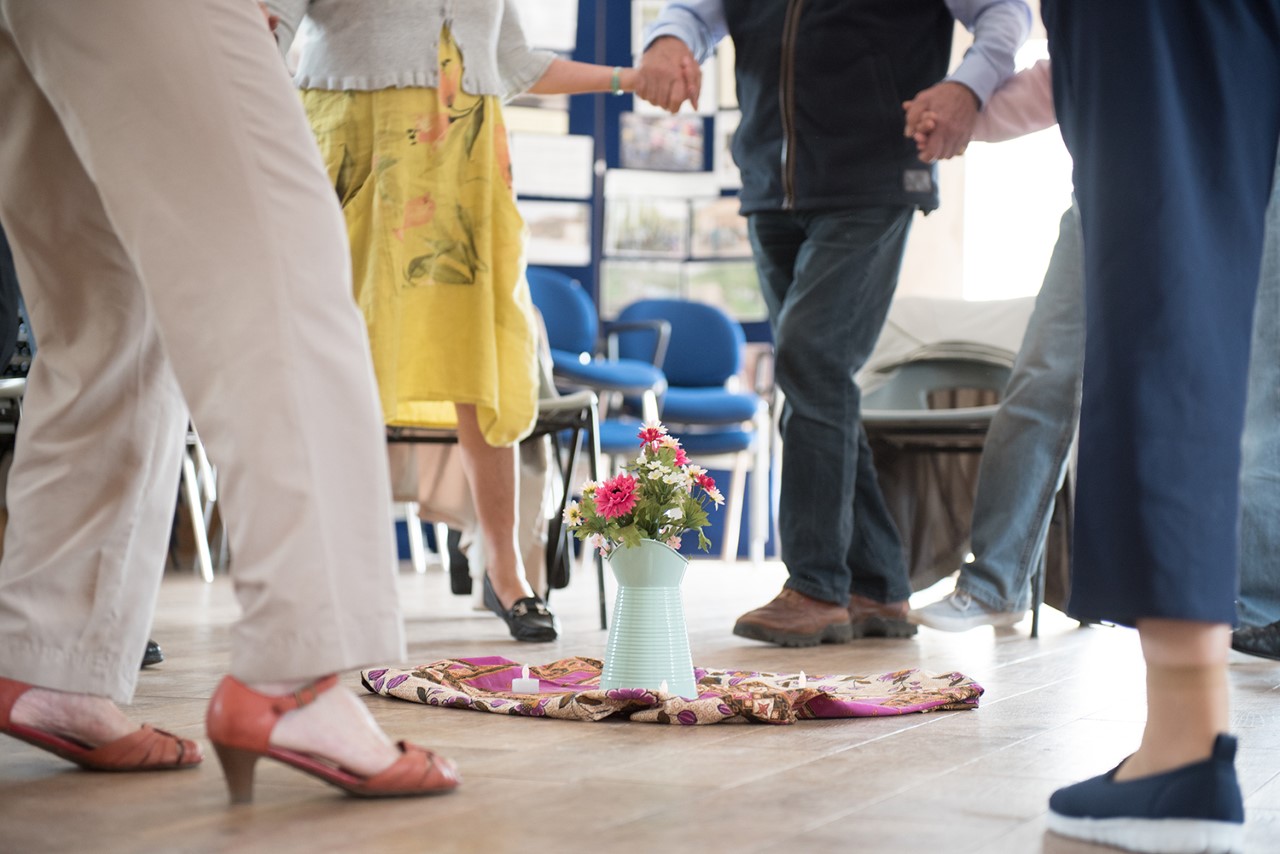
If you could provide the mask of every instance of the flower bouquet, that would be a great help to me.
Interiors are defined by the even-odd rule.
[[[659,422],[647,422],[639,432],[640,454],[617,476],[599,483],[589,482],[583,486],[581,502],[570,503],[565,512],[566,526],[606,558],[619,584],[600,683],[602,689],[643,689],[690,697],[697,696],[680,587],[688,561],[679,551],[683,535],[696,530],[699,548],[706,552],[711,544],[701,529],[708,524],[707,505],[719,506],[725,500],[705,470],[690,463],[680,444]]]
[[[615,477],[601,482],[588,481],[582,486],[582,502],[573,501],[565,508],[564,521],[574,534],[607,557],[619,546],[636,547],[645,539],[658,541],[678,551],[685,533],[697,531],[699,549],[706,552],[711,544],[701,529],[708,524],[707,505],[721,506],[725,499],[705,469],[691,463],[679,442],[660,422],[646,422],[638,434],[640,454]]]

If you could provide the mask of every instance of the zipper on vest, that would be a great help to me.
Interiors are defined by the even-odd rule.
[[[783,209],[793,209],[795,204],[795,164],[792,156],[795,145],[796,126],[795,117],[795,53],[799,22],[804,0],[788,0],[788,4],[782,37],[779,95],[783,138],[781,157],[781,176],[783,192]]]

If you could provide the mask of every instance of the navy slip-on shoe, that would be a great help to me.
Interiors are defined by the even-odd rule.
[[[1138,852],[1159,854],[1238,854],[1243,851],[1244,806],[1233,762],[1237,745],[1236,738],[1223,734],[1216,737],[1211,758],[1156,775],[1125,782],[1113,781],[1118,767],[1103,775],[1060,789],[1051,796],[1048,826],[1052,833]]]

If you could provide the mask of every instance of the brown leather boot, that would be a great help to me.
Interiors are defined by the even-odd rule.
[[[914,636],[918,630],[917,626],[907,621],[909,606],[906,600],[888,603],[882,603],[852,593],[847,611],[852,638],[871,637],[902,638]]]
[[[806,647],[826,643],[842,643],[851,640],[851,628],[848,612],[841,606],[815,599],[792,589],[785,588],[771,602],[740,617],[732,630],[735,635],[788,647]]]

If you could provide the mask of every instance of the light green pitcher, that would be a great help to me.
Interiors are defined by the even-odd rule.
[[[637,547],[618,547],[607,559],[618,583],[612,622],[608,637],[601,682],[602,689],[641,688],[657,691],[666,681],[668,693],[689,698],[697,696],[680,586],[688,563],[688,559],[662,542],[644,538]]]

